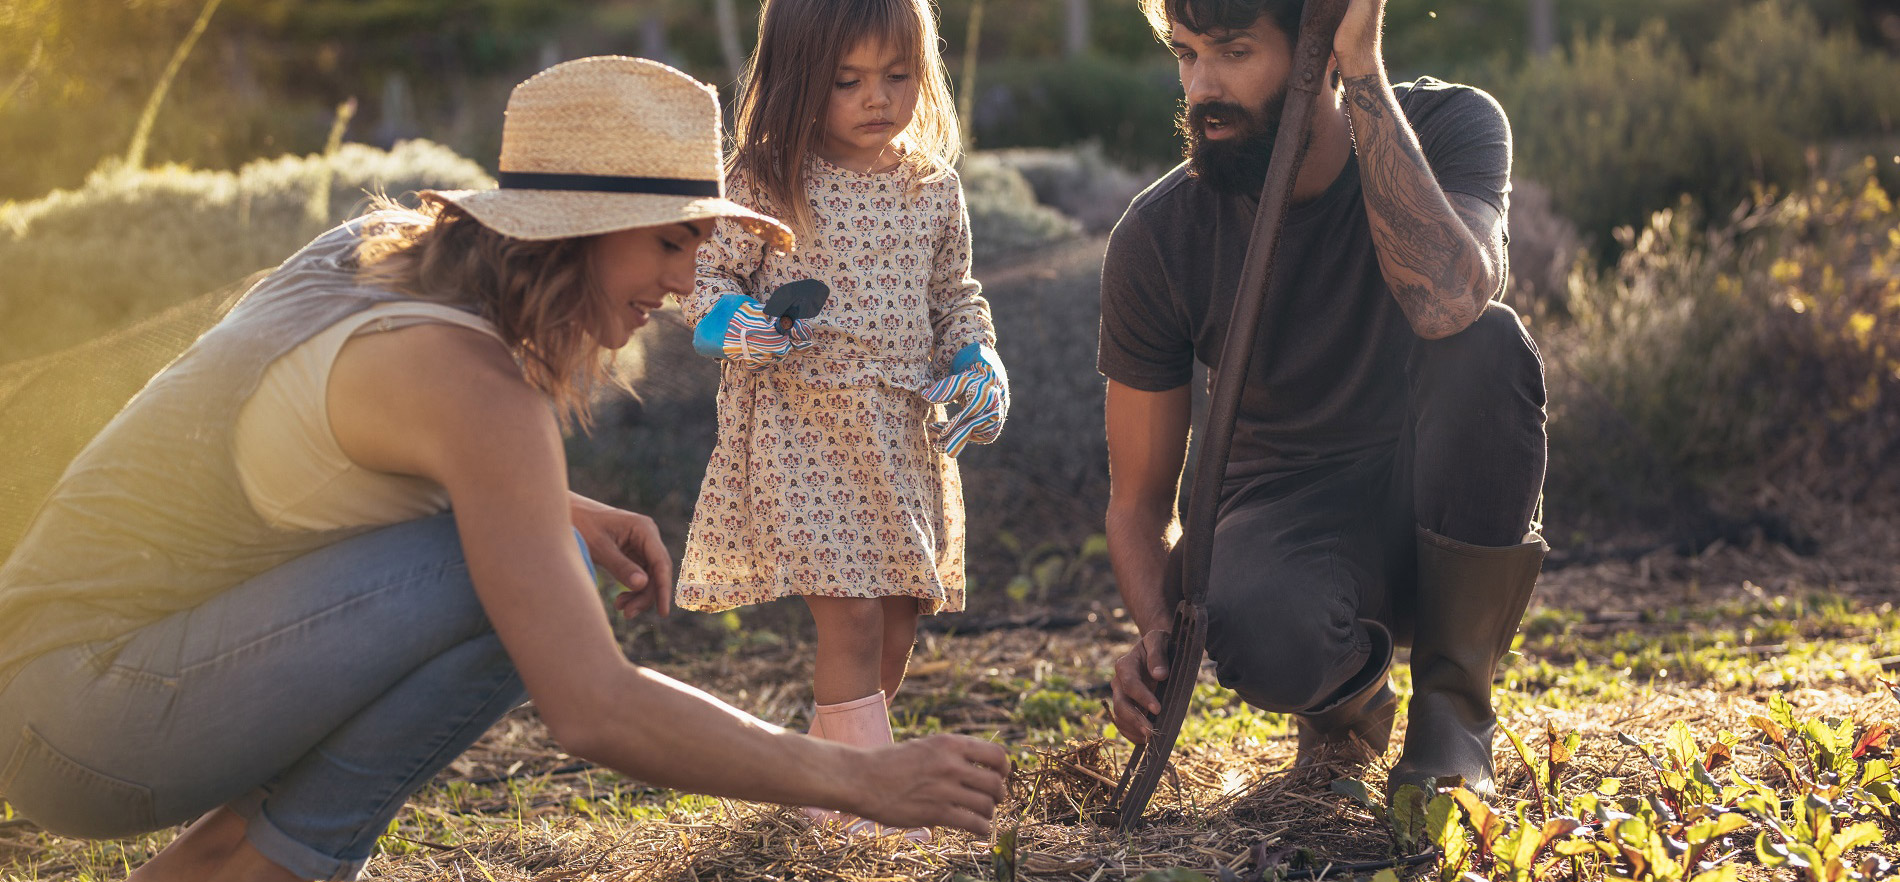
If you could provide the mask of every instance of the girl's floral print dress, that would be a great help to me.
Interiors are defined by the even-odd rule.
[[[724,219],[700,252],[695,290],[682,300],[688,322],[696,325],[722,295],[740,293],[762,300],[785,282],[814,277],[831,286],[830,298],[811,326],[815,344],[757,372],[726,364],[718,393],[719,435],[707,467],[676,589],[678,605],[711,612],[793,595],[852,597],[916,596],[924,613],[961,611],[964,604],[964,517],[958,465],[941,451],[928,426],[944,419],[942,408],[925,401],[918,392],[947,374],[952,357],[968,343],[996,344],[989,308],[970,272],[969,224],[957,176],[919,184],[907,169],[875,174],[852,172],[814,157],[808,161],[806,194],[817,221],[792,256],[765,252],[762,241]],[[728,194],[743,205],[762,205],[742,169],[728,177]]]

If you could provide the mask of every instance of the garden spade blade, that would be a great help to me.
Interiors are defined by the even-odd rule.
[[[1118,786],[1118,825],[1124,833],[1135,828],[1164,770],[1183,722],[1205,646],[1206,614],[1204,608],[1220,492],[1231,449],[1233,428],[1271,273],[1271,265],[1304,152],[1336,33],[1348,0],[1308,0],[1303,11],[1282,117],[1243,265],[1232,316],[1222,348],[1207,420],[1200,437],[1206,439],[1197,463],[1185,524],[1183,565],[1169,568],[1170,581],[1179,571],[1180,601],[1176,608],[1169,673],[1163,685],[1162,708],[1149,741],[1134,752]]]
[[[1125,833],[1133,830],[1165,770],[1192,695],[1205,646],[1206,618],[1204,606],[1184,599],[1177,604],[1172,630],[1168,678],[1161,684],[1161,711],[1154,721],[1154,730],[1146,744],[1137,747],[1118,784],[1116,793],[1118,830]]]
[[[790,321],[814,317],[820,312],[828,299],[829,289],[824,282],[813,279],[803,279],[786,283],[775,290],[761,309],[764,314],[777,319],[780,332],[790,331]]]

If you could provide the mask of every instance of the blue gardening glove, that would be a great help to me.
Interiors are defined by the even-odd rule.
[[[696,326],[693,343],[697,353],[716,359],[724,359],[748,370],[761,370],[789,353],[807,348],[813,343],[809,322],[802,319],[773,318],[764,314],[762,303],[744,295],[729,294],[723,296]]]
[[[967,400],[966,407],[937,431],[946,454],[956,457],[968,443],[990,444],[1000,435],[1009,407],[1008,376],[999,355],[991,348],[982,344],[970,344],[962,349],[952,362],[952,374],[923,390],[922,396],[933,403],[946,405]]]

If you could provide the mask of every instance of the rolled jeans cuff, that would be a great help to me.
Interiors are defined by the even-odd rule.
[[[358,879],[366,866],[368,858],[350,860],[340,859],[320,852],[296,840],[272,823],[261,807],[268,794],[260,788],[226,806],[247,821],[246,839],[265,857],[299,878],[340,882]]]

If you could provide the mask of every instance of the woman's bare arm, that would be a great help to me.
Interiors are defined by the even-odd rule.
[[[523,381],[511,356],[489,337],[449,326],[423,325],[354,339],[338,357],[328,393],[332,428],[345,453],[364,467],[431,478],[448,489],[476,591],[552,734],[566,749],[650,783],[716,795],[841,809],[899,826],[946,825],[983,833],[1003,788],[1004,751],[994,745],[966,738],[934,737],[879,751],[862,751],[785,732],[664,676],[636,667],[622,655],[572,537],[563,448],[557,426],[546,401]],[[667,572],[662,561],[647,561],[646,573]]]

